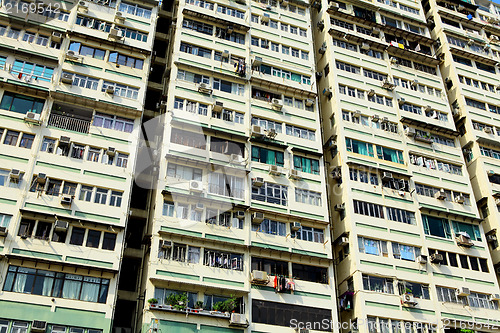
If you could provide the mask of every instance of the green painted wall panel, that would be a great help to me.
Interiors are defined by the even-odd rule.
[[[93,260],[89,259],[80,258],[68,256],[65,259],[65,261],[70,262],[88,265],[94,266],[107,267],[109,268],[113,267],[113,263],[109,262]]]
[[[126,182],[127,179],[124,177],[113,176],[108,174],[98,173],[100,172],[95,172],[87,170],[84,170],[83,174],[85,175],[97,177],[105,179],[123,182]]]
[[[198,237],[202,237],[202,233],[201,232],[197,232],[186,230],[169,227],[166,227],[162,226],[160,230],[162,231],[180,234],[183,235],[188,235]]]
[[[42,205],[31,203],[25,203],[25,208],[31,209],[35,209],[39,210],[52,212],[56,213],[61,214],[71,215],[72,211],[70,210],[59,208]]]
[[[242,282],[230,281],[221,279],[205,277],[203,279],[204,282],[220,284],[238,287],[244,288],[244,283]]]
[[[376,267],[392,269],[393,267],[393,265],[385,264],[374,262],[363,260],[361,260],[360,263],[366,265],[374,266]]]
[[[76,211],[75,214],[75,216],[79,216],[79,217],[97,220],[103,221],[104,222],[117,223],[121,222],[119,218],[106,216],[90,213],[88,213],[80,211]]]
[[[84,311],[82,310],[56,307],[54,312],[51,312],[51,306],[47,306],[23,303],[19,302],[0,301],[1,317],[6,319],[23,320],[27,321],[38,320],[46,321],[52,324],[64,325],[91,328],[98,329],[102,329],[104,333],[110,333],[111,319],[109,318],[105,318],[105,313],[101,312]]]
[[[1,198],[0,199],[0,203],[12,205],[14,205],[18,202],[16,200]]]
[[[240,244],[244,244],[244,240],[238,239],[222,236],[214,235],[210,234],[206,234],[204,238],[209,239],[223,241],[231,243]]]
[[[185,274],[173,272],[171,272],[160,270],[156,270],[156,274],[164,276],[172,277],[176,278],[180,278],[198,281],[199,280],[199,276],[195,275]]]
[[[14,248],[13,250],[12,248],[12,253],[17,254],[33,257],[45,259],[56,260],[62,260],[62,255],[59,255],[42,252],[34,251],[27,250]]]
[[[77,168],[72,168],[70,167],[53,164],[40,161],[37,161],[35,165],[40,166],[54,169],[59,170],[71,172],[75,173],[79,173],[81,170]]]
[[[308,251],[303,250],[295,249],[292,248],[292,253],[302,254],[304,255],[316,257],[320,257],[324,258],[328,257],[328,255],[324,253],[320,253]]]
[[[365,305],[368,306],[383,308],[394,310],[399,310],[400,308],[399,306],[395,305],[388,304],[375,302],[369,301],[365,301]]]

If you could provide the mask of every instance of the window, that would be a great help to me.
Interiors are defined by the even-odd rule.
[[[456,288],[449,288],[437,286],[436,287],[438,301],[442,302],[463,303],[463,301],[458,299],[457,295],[456,294]]]
[[[309,140],[314,141],[316,140],[315,131],[313,130],[306,129],[287,124],[286,127],[286,134],[292,136]]]
[[[96,230],[88,230],[87,237],[86,245],[87,247],[98,248],[101,236],[101,232]]]
[[[366,275],[363,275],[363,284],[364,290],[366,290],[383,293],[394,294],[394,291],[393,280],[389,278],[378,277]]]
[[[487,309],[498,310],[498,302],[496,301],[490,301],[489,299],[489,295],[487,294],[483,294],[474,292],[470,292],[472,293],[467,297],[469,305],[469,306],[477,308],[483,308]]]
[[[20,133],[16,131],[14,131],[8,130],[5,136],[4,141],[3,143],[7,145],[16,146]]]
[[[214,78],[213,81],[213,89],[222,91],[223,92],[229,93],[241,96],[245,93],[244,92],[245,88],[243,84],[234,83],[229,81]]]
[[[134,125],[134,120],[105,114],[100,113],[96,113],[94,117],[93,126],[106,128],[108,129],[112,129],[124,132],[131,133],[133,129]]]
[[[254,224],[252,224],[252,231],[256,231],[265,233],[273,235],[286,236],[286,223],[275,221],[268,219],[264,219],[264,220],[260,225]]]
[[[355,153],[373,157],[374,155],[373,149],[373,145],[371,144],[356,140],[348,138],[346,138],[347,151]]]
[[[331,323],[332,319],[332,313],[330,309],[324,309],[316,307],[297,305],[292,305],[281,302],[276,302],[264,301],[253,299],[252,302],[252,322],[287,327],[282,331],[290,330],[290,320],[288,315],[293,316],[293,318],[302,323],[311,323],[311,325],[316,322]],[[323,327],[321,330],[326,331],[331,331],[331,329]],[[282,332],[279,328],[274,331],[278,332]],[[329,327],[331,325],[324,325]]]
[[[400,222],[410,224],[416,224],[415,216],[413,212],[391,207],[386,207],[386,211],[387,219],[391,220],[392,221]]]
[[[141,59],[136,58],[129,56],[116,52],[110,52],[108,59],[109,62],[116,63],[116,64],[138,69],[143,69],[144,61]]]
[[[295,279],[317,283],[328,284],[328,269],[323,267],[319,267],[307,265],[292,263],[292,272]]]
[[[377,204],[371,203],[355,200],[353,200],[354,208],[354,213],[373,217],[380,218],[384,218],[384,215],[383,206]]]
[[[144,32],[141,32],[133,29],[116,26],[115,25],[116,29],[117,29],[122,31],[123,35],[125,38],[129,38],[142,42],[146,42],[148,38],[148,33]]]
[[[271,165],[275,165],[283,167],[284,165],[284,153],[282,152],[272,150],[256,146],[252,146],[252,161],[254,161]]]
[[[418,256],[420,256],[421,251],[420,248],[415,247],[394,242],[392,242],[392,246],[393,254],[394,258],[398,259],[411,261],[415,261]]]
[[[174,215],[175,206],[173,202],[164,201],[163,206],[163,210],[162,215],[167,216],[173,217]]]
[[[393,162],[395,163],[404,164],[404,160],[402,152],[397,150],[385,147],[380,146],[376,146],[377,156],[380,159]]]
[[[34,139],[35,136],[31,134],[23,133],[23,134],[19,147],[30,149],[31,149]]]
[[[72,74],[73,76],[73,85],[79,87],[88,89],[97,90],[99,82],[99,80],[94,78],[89,77],[82,75],[76,74]],[[70,74],[72,73],[65,72],[62,74]]]
[[[294,155],[293,158],[293,163],[294,169],[304,172],[318,175],[320,170],[319,169],[319,161],[315,159],[308,158]]]
[[[91,57],[100,60],[104,60],[104,57],[106,52],[105,50],[92,47],[83,44],[78,42],[70,42],[69,49],[70,50],[77,52],[79,55]]]
[[[252,187],[252,199],[254,200],[266,202],[286,206],[287,204],[287,186],[265,182],[264,185],[259,188],[257,187]]]
[[[96,148],[90,147],[88,152],[87,159],[88,161],[97,162],[99,161],[100,153],[101,153],[101,149],[100,148]]]
[[[422,215],[422,219],[423,221],[425,234],[440,237],[447,238],[451,238],[451,233],[450,226],[448,220],[427,215]]]
[[[374,255],[388,257],[387,243],[388,242],[384,241],[362,237],[358,237],[358,243],[359,251],[362,253]]]
[[[8,228],[10,222],[12,217],[14,216],[0,213],[0,227],[3,227]]]
[[[206,136],[200,133],[190,132],[182,130],[175,128],[173,128],[171,132],[171,143],[179,144],[199,149],[206,149]]]
[[[64,184],[62,190],[62,194],[71,195],[69,196],[74,196],[76,192],[77,184],[72,182],[64,181]]]
[[[28,112],[32,112],[40,114],[43,108],[45,100],[40,99],[12,93],[8,92],[4,92],[2,99],[0,103],[0,109],[24,114]]]
[[[113,90],[113,95],[116,96],[133,99],[137,99],[138,97],[139,90],[140,89],[108,81],[104,81],[101,91],[106,92],[108,88],[112,88]]]
[[[223,5],[218,5],[217,8],[217,12],[238,18],[243,19],[244,19],[244,12],[229,7],[221,6]]]
[[[108,191],[107,189],[99,188],[97,188],[96,193],[94,200],[94,203],[105,204],[106,204],[107,201]]]
[[[227,155],[235,154],[240,156],[244,156],[244,151],[245,149],[244,144],[224,139],[221,139],[213,136],[211,138],[210,151],[219,153]]]
[[[85,229],[83,228],[76,227],[72,227],[72,233],[70,239],[70,244],[75,245],[82,245],[83,243],[84,238],[85,234]]]
[[[167,176],[170,177],[174,177],[179,179],[190,180],[194,180],[201,181],[202,179],[202,171],[201,169],[175,164],[171,162],[169,162],[167,169]]]
[[[298,202],[312,205],[316,206],[320,206],[322,205],[321,198],[321,193],[317,192],[313,192],[313,191],[296,188],[295,191],[295,201]]]
[[[49,179],[47,187],[45,193],[48,195],[54,196],[58,196],[60,194],[61,190],[62,181],[61,180]]]
[[[121,192],[115,191],[111,191],[110,202],[110,206],[120,207],[122,202],[122,197],[123,193]]]
[[[301,240],[313,242],[322,243],[324,242],[324,230],[322,229],[315,228],[303,226],[301,226],[300,230],[292,232],[291,236],[294,238]]]
[[[100,303],[106,303],[106,301],[109,285],[109,279],[71,274],[16,266],[9,266],[3,290],[10,292],[15,292],[69,299]]]
[[[399,293],[400,295],[409,294],[413,295],[415,298],[424,299],[430,299],[429,288],[429,286],[423,284],[406,281],[400,281],[398,284]]]
[[[287,276],[289,275],[288,262],[284,261],[279,261],[270,259],[253,257],[251,259],[251,267],[252,271],[255,270],[264,271],[271,275],[280,275]]]
[[[203,264],[206,266],[226,269],[242,271],[243,269],[243,254],[238,254],[209,249],[204,249],[204,260]]]
[[[337,69],[338,69],[349,72],[355,74],[360,74],[360,67],[352,65],[338,61],[336,61],[336,65]]]
[[[147,19],[151,19],[151,13],[152,13],[151,9],[135,4],[125,2],[121,2],[118,10],[126,13]]]
[[[460,233],[465,233],[472,239],[470,240],[478,241],[482,241],[481,234],[480,230],[478,225],[473,225],[473,224],[454,221],[452,221],[452,224],[453,230],[456,236]]]
[[[80,191],[79,201],[80,200],[81,200],[89,202],[91,201],[93,191],[93,187],[82,185]]]
[[[209,173],[209,193],[238,198],[242,199],[244,196],[244,190],[243,186],[244,182],[244,179],[239,177],[234,176],[220,173]]]

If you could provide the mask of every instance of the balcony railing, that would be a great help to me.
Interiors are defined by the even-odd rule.
[[[48,125],[58,128],[63,129],[69,130],[82,133],[89,133],[90,121],[65,116],[56,114],[51,114],[49,118]]]

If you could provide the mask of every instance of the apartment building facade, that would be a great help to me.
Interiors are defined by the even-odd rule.
[[[135,331],[211,332],[292,332],[306,322],[315,322],[325,331],[336,318],[336,301],[324,169],[311,30],[309,4],[300,1],[268,2],[222,1],[181,1],[174,4],[175,27],[170,35],[171,57],[167,65],[167,86],[158,106],[162,114],[163,131],[155,148],[159,157],[158,182],[152,199],[155,209],[151,211],[151,246],[144,270],[143,284],[144,298],[142,318]]]
[[[357,322],[359,332],[421,332],[444,331],[445,324],[452,330],[468,327],[482,332],[495,330],[492,324],[498,325],[498,283],[493,262],[488,250],[488,230],[477,209],[473,191],[475,180],[469,180],[470,165],[462,155],[463,141],[455,125],[451,104],[447,97],[449,80],[447,67],[455,66],[448,56],[440,56],[448,47],[428,25],[426,3],[407,1],[317,1],[312,4],[317,63],[318,90],[321,109],[326,168],[328,173],[330,213],[333,226],[333,246],[341,323]],[[492,77],[484,80],[491,84],[496,79]],[[494,198],[487,197],[491,205]],[[347,325],[343,331],[351,331]]]
[[[497,198],[498,197],[497,154],[499,142],[498,138],[498,94],[499,90],[498,81],[499,48],[498,41],[500,31],[498,23],[500,7],[492,2],[478,1],[473,4],[466,4],[442,2],[429,2],[427,6],[429,19],[434,23],[433,37],[441,40],[442,46],[441,53],[444,60],[442,67],[443,74],[447,77],[448,94],[471,181],[481,216],[484,220],[483,224],[492,258],[497,275],[499,271],[500,260],[497,237],[497,230],[499,226]]]
[[[85,1],[46,3],[4,1],[0,10],[0,115],[2,119],[0,130],[0,273],[1,277],[0,312],[0,332],[78,332],[87,333],[110,332],[117,293],[118,275],[122,257],[136,154],[136,146],[142,114],[158,5],[152,1]]]

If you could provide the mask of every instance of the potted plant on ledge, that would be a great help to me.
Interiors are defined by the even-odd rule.
[[[150,305],[150,308],[155,308],[157,307],[158,301],[156,298],[151,298],[147,301]]]

